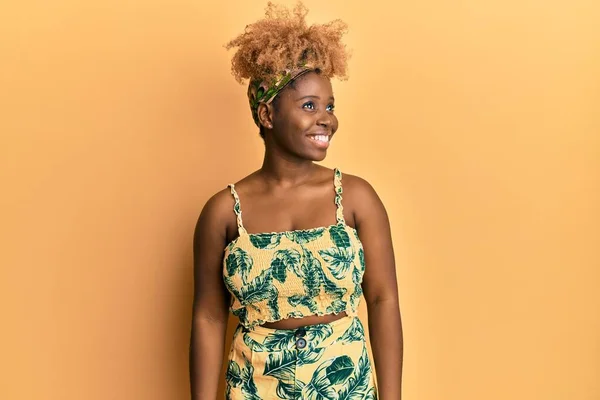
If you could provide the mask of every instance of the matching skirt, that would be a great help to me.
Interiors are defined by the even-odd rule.
[[[313,325],[294,330],[284,330],[270,329],[259,326],[249,330],[240,325],[235,332],[229,356],[226,378],[226,400],[269,400],[273,399],[306,400],[364,400],[377,400],[377,390],[367,349],[363,326],[357,317],[348,316],[327,324]]]

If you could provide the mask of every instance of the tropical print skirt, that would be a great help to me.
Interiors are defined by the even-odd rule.
[[[377,391],[371,364],[367,351],[363,325],[358,318],[347,316],[328,324],[311,325],[295,330],[282,330],[270,329],[259,326],[249,330],[240,325],[235,332],[229,356],[226,378],[226,400],[269,400],[273,399],[306,400],[377,400]]]

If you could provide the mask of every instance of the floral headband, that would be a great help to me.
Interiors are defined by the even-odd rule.
[[[260,124],[258,116],[258,107],[260,103],[270,104],[278,93],[282,90],[292,81],[302,75],[315,69],[313,67],[306,64],[295,68],[286,70],[274,77],[267,78],[261,81],[257,80],[252,80],[249,85],[248,92],[248,96],[253,119],[256,125],[260,127]]]

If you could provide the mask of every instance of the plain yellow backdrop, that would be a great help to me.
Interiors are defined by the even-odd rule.
[[[411,400],[599,400],[600,396],[600,32],[600,3],[594,0],[546,1],[318,1],[307,0],[309,23],[341,18],[351,26],[346,42],[353,52],[347,82],[334,82],[340,128],[324,164],[369,179],[385,203],[392,223],[405,337],[404,399]],[[188,398],[188,350],[192,294],[192,233],[199,210],[210,195],[260,166],[263,146],[251,119],[244,87],[234,82],[224,44],[263,14],[265,1],[25,1],[4,2],[0,9],[0,173],[1,185],[0,318],[0,398],[8,400],[167,400]]]

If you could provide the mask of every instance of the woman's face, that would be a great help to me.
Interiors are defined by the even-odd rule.
[[[266,135],[267,145],[270,140],[277,146],[299,158],[315,161],[320,161],[324,159],[332,137],[338,128],[338,120],[334,113],[334,99],[330,79],[314,72],[310,72],[300,77],[291,85],[283,89],[280,93],[273,111],[273,130]]]

